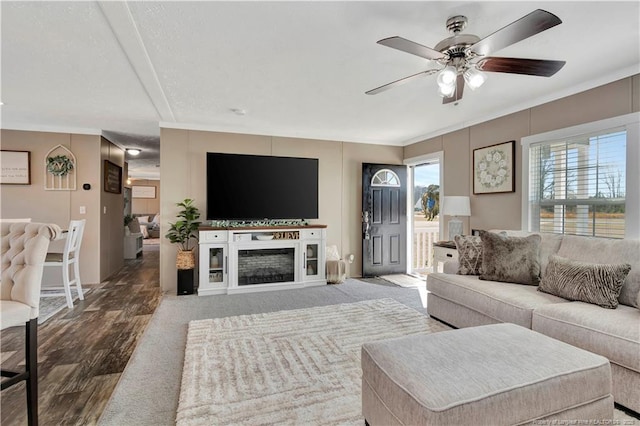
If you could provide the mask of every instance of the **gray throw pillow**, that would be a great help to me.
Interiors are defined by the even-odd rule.
[[[570,300],[579,301],[598,305],[604,308],[615,309],[618,305],[618,297],[625,279],[631,268],[630,264],[623,263],[619,264],[599,264],[583,262],[564,258],[556,255],[551,255],[544,277],[537,290]]]
[[[483,251],[482,273],[479,278],[483,280],[488,280],[531,285],[538,285],[540,280],[539,248],[542,236],[535,234],[525,237],[509,237],[485,231],[480,231],[480,237],[482,241]]]
[[[457,273],[461,275],[480,275],[482,272],[482,261],[483,257],[482,242],[480,236],[468,236],[456,235],[454,238],[458,254],[459,267]]]

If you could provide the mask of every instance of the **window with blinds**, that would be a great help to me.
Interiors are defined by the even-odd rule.
[[[561,140],[540,142],[529,146],[529,210],[530,224],[533,231],[615,238],[625,238],[626,155],[627,133],[623,127],[592,134]]]

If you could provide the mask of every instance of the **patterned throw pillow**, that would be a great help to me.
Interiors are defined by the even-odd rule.
[[[538,234],[533,234],[526,237],[507,237],[485,231],[480,231],[483,248],[483,258],[481,280],[487,280],[532,285],[538,285],[540,280],[539,248],[542,237]]]
[[[537,290],[570,300],[579,301],[598,305],[604,308],[615,309],[618,305],[618,297],[625,279],[631,268],[631,264],[598,264],[582,262],[564,258],[556,255],[551,255],[544,277]]]
[[[483,255],[482,242],[480,236],[468,236],[456,235],[454,238],[458,254],[459,267],[457,273],[461,275],[480,275],[482,272],[482,265]]]

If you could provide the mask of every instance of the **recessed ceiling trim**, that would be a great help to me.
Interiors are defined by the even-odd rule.
[[[98,5],[132,68],[141,84],[158,113],[160,120],[176,120],[164,90],[158,78],[157,73],[148,53],[131,12],[126,2],[103,2],[99,1]]]
[[[75,127],[57,126],[34,124],[23,124],[1,123],[0,129],[5,130],[32,131],[38,132],[61,133],[102,136],[102,130],[98,129]]]

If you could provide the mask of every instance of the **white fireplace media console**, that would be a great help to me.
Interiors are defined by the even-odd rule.
[[[280,227],[258,228],[254,227],[226,228],[201,227],[199,233],[199,295],[212,295],[300,288],[309,286],[326,285],[325,263],[326,225],[311,225],[298,227]]]

